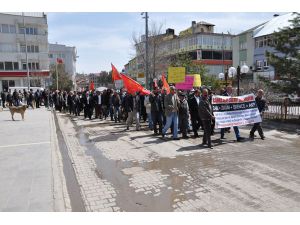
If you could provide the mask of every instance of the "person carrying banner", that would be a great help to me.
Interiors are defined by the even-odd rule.
[[[262,118],[262,114],[265,110],[267,105],[266,106],[266,101],[267,100],[263,99],[264,91],[261,89],[260,88],[257,92],[257,97],[255,99],[257,106],[258,109],[261,115],[261,119]],[[250,136],[248,136],[252,139],[254,139],[254,134],[256,130],[257,130],[262,140],[266,139],[265,138],[261,125],[261,123],[254,123],[254,124],[250,132]]]
[[[241,142],[244,138],[240,136],[239,128],[236,126],[233,127],[234,130],[237,141],[237,142]],[[231,96],[232,94],[232,88],[231,86],[227,86],[226,89],[226,90],[223,95],[224,96]],[[225,139],[225,136],[224,138],[225,134],[226,128],[221,128],[221,139]]]
[[[208,148],[213,148],[213,146],[211,142],[211,135],[212,121],[214,118],[212,108],[212,106],[208,98],[208,91],[207,89],[203,89],[202,92],[202,96],[199,105],[199,113],[201,116],[202,123],[204,131],[202,145],[208,145]]]

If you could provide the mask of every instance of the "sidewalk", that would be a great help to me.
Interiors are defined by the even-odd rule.
[[[53,131],[54,127],[51,112],[41,108],[33,110],[31,109],[26,110],[25,117],[25,121],[21,121],[21,115],[16,113],[14,117],[16,121],[12,121],[10,113],[7,109],[0,113],[0,167],[0,211],[55,211],[54,193],[57,193],[57,188],[54,187],[55,181],[52,170],[53,164],[53,145],[54,139]]]

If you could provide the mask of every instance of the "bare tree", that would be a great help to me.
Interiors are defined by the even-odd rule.
[[[149,48],[148,57],[149,72],[150,78],[156,77],[161,70],[162,66],[169,63],[169,58],[167,55],[167,42],[165,39],[166,35],[163,32],[163,23],[157,24],[156,22],[152,22],[150,27],[149,34],[148,44]],[[146,65],[145,48],[145,37],[142,35],[137,36],[134,32],[132,36],[134,50],[135,48],[137,64],[141,64]]]

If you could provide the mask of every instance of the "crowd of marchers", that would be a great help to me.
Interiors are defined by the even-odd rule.
[[[140,131],[141,121],[148,124],[149,129],[153,130],[154,135],[160,135],[165,138],[170,128],[173,140],[179,140],[178,133],[180,132],[184,140],[190,138],[189,133],[193,132],[193,138],[199,137],[198,130],[203,129],[203,137],[202,144],[210,148],[214,148],[210,137],[214,135],[215,125],[215,119],[211,102],[213,94],[210,89],[205,88],[192,90],[186,93],[181,91],[177,91],[175,87],[171,85],[169,93],[164,89],[155,88],[149,95],[145,95],[138,92],[131,94],[122,89],[117,91],[112,89],[107,89],[102,91],[88,90],[80,92],[72,91],[68,92],[64,91],[60,91],[38,90],[34,92],[33,90],[14,91],[10,91],[6,94],[2,92],[1,96],[3,107],[7,105],[12,106],[17,106],[25,104],[29,107],[35,108],[39,108],[41,104],[50,110],[54,109],[61,112],[79,117],[83,111],[84,119],[96,119],[105,120],[109,119],[117,123],[125,123],[128,131],[135,121],[135,129]],[[265,99],[263,98],[264,90],[257,90],[256,102],[259,112],[263,113],[267,107]],[[260,123],[255,123],[250,131],[249,136],[253,139],[257,130],[262,140],[266,138],[265,137]],[[219,95],[228,96],[232,96],[232,87],[228,86],[220,91]],[[238,126],[233,128],[238,143],[244,139],[240,134]],[[230,132],[230,128],[222,128],[221,131],[220,139],[225,139],[225,133]]]

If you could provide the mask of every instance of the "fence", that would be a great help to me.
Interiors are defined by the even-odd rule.
[[[284,120],[299,119],[300,121],[300,104],[298,103],[294,103],[286,104],[278,102],[272,102],[268,104],[268,108],[264,113],[263,117],[267,119],[277,119]]]

